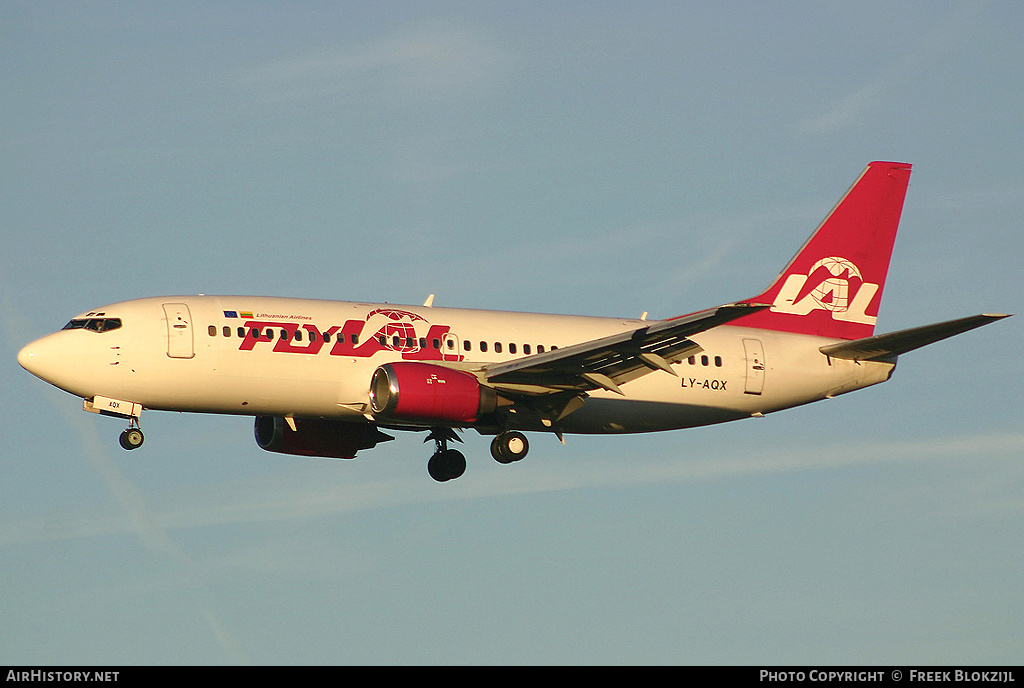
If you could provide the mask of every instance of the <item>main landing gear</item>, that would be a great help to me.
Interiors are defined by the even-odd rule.
[[[435,481],[444,482],[460,477],[466,470],[466,460],[464,455],[457,450],[447,448],[448,440],[461,441],[450,428],[435,428],[428,436],[425,441],[435,440],[436,450],[428,462],[427,469],[429,474]]]
[[[128,429],[124,430],[119,437],[119,442],[122,447],[127,450],[132,450],[141,446],[144,441],[144,436],[138,423],[138,419],[133,417],[130,421],[130,425]]]
[[[516,431],[506,431],[495,436],[491,443],[490,449],[492,457],[501,464],[508,464],[518,461],[525,457],[529,449],[529,444],[525,435]]]
[[[466,457],[457,450],[448,448],[448,441],[461,441],[450,428],[434,428],[425,441],[434,440],[437,449],[428,462],[427,469],[430,476],[438,482],[445,482],[462,476],[466,469]],[[507,464],[520,460],[525,457],[529,449],[529,444],[525,435],[516,431],[507,431],[498,434],[491,443],[490,451],[493,458],[500,463]]]

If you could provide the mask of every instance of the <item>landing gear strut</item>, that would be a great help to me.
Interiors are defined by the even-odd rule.
[[[435,481],[444,482],[460,477],[465,472],[466,466],[465,456],[457,450],[448,448],[447,444],[449,440],[461,441],[450,428],[435,428],[428,436],[425,441],[435,440],[436,450],[428,462],[427,469],[429,474]]]
[[[133,417],[130,421],[130,425],[128,429],[124,430],[119,437],[119,442],[122,447],[127,450],[132,450],[141,446],[144,441],[144,436],[138,424],[138,420]]]

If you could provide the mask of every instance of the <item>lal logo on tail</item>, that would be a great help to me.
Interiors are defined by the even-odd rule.
[[[853,262],[839,256],[831,256],[817,260],[806,274],[789,274],[772,305],[771,312],[804,316],[816,310],[830,311],[832,319],[847,322],[874,325],[877,318],[866,313],[867,309],[879,288],[878,284],[865,281],[859,269]]]

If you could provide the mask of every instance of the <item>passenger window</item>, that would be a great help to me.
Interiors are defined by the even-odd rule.
[[[216,326],[212,325],[210,325],[209,327],[208,325],[208,330],[209,336],[214,337],[217,335]]]
[[[495,353],[502,353],[502,345],[499,341],[494,344],[494,349]]]
[[[715,356],[714,358],[714,362],[716,367],[722,367],[722,360],[721,356]]]
[[[709,365],[709,361],[708,356],[702,354],[701,359],[701,363],[704,367]]]
[[[695,356],[690,356],[688,359],[688,363],[691,365],[695,365],[696,364],[696,360]]]
[[[351,342],[354,346],[355,345],[359,343],[359,336],[357,333],[353,333],[350,337]],[[338,336],[342,338],[343,341],[344,335],[342,334]]]
[[[527,344],[523,344],[523,351],[524,355],[530,355],[531,353],[531,345]]]
[[[223,326],[222,331],[224,337],[230,337],[231,335],[231,330],[229,326]]]
[[[240,338],[244,338],[246,334],[246,331],[244,327],[238,327],[237,330],[237,336]]]
[[[545,348],[544,345],[538,345],[537,348],[537,352],[539,353],[543,353],[545,352]]]
[[[296,331],[293,336],[294,341],[302,341],[302,330],[296,330]]]
[[[432,345],[433,349],[440,349],[440,340],[435,338],[432,341]]]
[[[480,344],[480,351],[483,352],[487,352],[488,348],[488,345],[486,341],[481,341]]]
[[[419,340],[419,345],[420,349],[426,349],[427,347],[427,342],[426,338],[421,337]]]
[[[517,347],[515,343],[510,343],[509,346],[509,353],[512,354],[516,354],[517,352]]]

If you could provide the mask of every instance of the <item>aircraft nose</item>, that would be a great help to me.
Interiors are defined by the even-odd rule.
[[[36,349],[31,343],[17,352],[17,364],[19,365],[30,373],[32,373],[33,362],[36,356]]]
[[[19,364],[30,373],[48,383],[76,395],[84,397],[92,396],[96,387],[109,382],[110,371],[118,361],[111,359],[111,352],[116,348],[106,340],[100,341],[97,333],[77,331],[59,331],[40,338],[24,346],[19,352],[17,358]]]
[[[36,340],[23,347],[19,352],[17,358],[18,362],[25,370],[46,381],[52,383],[65,367],[68,359],[67,352],[62,350],[60,343],[52,333]]]
[[[36,374],[36,370],[38,361],[38,348],[35,341],[21,348],[17,356],[17,360],[20,366],[31,373]]]

